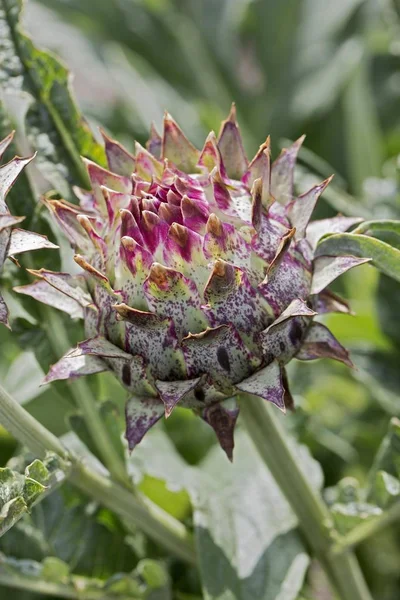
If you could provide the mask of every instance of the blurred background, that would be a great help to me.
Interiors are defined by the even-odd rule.
[[[315,216],[319,218],[340,213],[371,218],[400,218],[399,169],[400,135],[400,0],[95,0],[30,0],[25,8],[24,25],[36,44],[59,55],[73,74],[73,88],[81,108],[97,135],[99,124],[132,150],[134,138],[144,143],[152,120],[160,130],[164,109],[168,109],[194,143],[201,147],[210,128],[218,131],[220,121],[227,116],[231,102],[235,101],[248,155],[252,156],[269,133],[274,153],[304,132],[307,136],[299,161],[296,185],[299,192],[334,172],[334,181],[325,192]],[[357,368],[353,371],[325,360],[313,365],[290,363],[290,375],[298,409],[285,421],[323,466],[327,488],[346,476],[356,476],[362,484],[391,417],[400,415],[400,285],[365,265],[339,280],[335,290],[348,299],[356,316],[332,315],[326,321],[343,344],[350,348]],[[20,354],[9,337],[8,361],[0,365],[6,387],[50,428],[60,435],[66,431],[65,415],[70,407],[61,397],[55,411],[53,394],[37,387],[42,375],[32,354]],[[359,549],[372,588],[378,600],[397,600],[400,596],[400,530],[398,526],[385,531]],[[165,426],[179,453],[191,464],[199,463],[214,442],[213,433],[187,411],[177,411]],[[168,503],[164,490],[148,480],[147,493]],[[16,375],[24,364],[30,370],[29,386],[24,387]],[[102,392],[103,397],[122,395],[108,380]]]

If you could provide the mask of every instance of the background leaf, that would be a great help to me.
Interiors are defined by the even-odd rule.
[[[138,472],[164,479],[169,489],[183,486],[189,491],[193,505],[193,516],[205,598],[212,600],[229,599],[273,600],[278,599],[295,600],[301,587],[309,559],[296,529],[296,519],[244,431],[236,435],[235,458],[232,466],[218,448],[212,449],[199,466],[190,468],[177,454],[168,438],[159,429],[155,429],[132,454],[131,467],[138,478]],[[296,452],[314,486],[319,487],[321,483],[321,471],[304,448],[296,448]]]

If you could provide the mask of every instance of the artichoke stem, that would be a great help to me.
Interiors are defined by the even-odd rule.
[[[286,434],[274,413],[276,409],[254,396],[241,397],[241,417],[262,459],[272,474],[299,521],[299,525],[315,557],[319,559],[342,600],[373,600],[355,556],[348,548],[342,553],[334,553],[332,550],[339,536],[334,528],[330,512],[320,496],[314,491],[298,463],[288,443]]]
[[[49,431],[31,415],[0,385],[0,422],[8,432],[12,434],[16,440],[27,447],[32,453],[41,458],[45,458],[46,452],[53,452],[62,457],[67,457],[67,452],[57,437]]]
[[[191,534],[184,525],[147,498],[135,496],[127,489],[110,478],[94,471],[85,466],[77,457],[67,452],[60,440],[33,417],[0,385],[0,423],[22,444],[39,457],[44,458],[47,452],[54,452],[72,463],[72,469],[69,478],[72,484],[88,495],[114,512],[120,517],[129,529],[134,531],[138,528],[169,551],[183,560],[191,564],[196,564],[195,550]]]

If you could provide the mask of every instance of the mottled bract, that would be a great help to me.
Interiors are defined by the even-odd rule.
[[[27,158],[16,157],[11,160],[0,167],[0,273],[7,258],[13,257],[21,253],[43,248],[58,248],[54,245],[45,238],[47,237],[37,234],[14,227],[23,221],[25,217],[11,215],[6,203],[7,196],[11,188],[19,175],[27,164],[31,161],[33,157]],[[9,327],[9,314],[7,306],[3,297],[0,291],[0,323]],[[0,161],[13,140],[14,134],[12,131],[7,137],[0,141]]]
[[[176,406],[193,409],[214,429],[225,452],[232,458],[234,426],[238,416],[237,395],[256,395],[284,410],[291,402],[284,365],[294,357],[304,361],[328,356],[351,365],[346,351],[324,325],[313,319],[319,313],[348,310],[346,303],[326,289],[336,276],[365,261],[354,257],[314,257],[314,249],[322,234],[347,230],[360,219],[340,217],[309,223],[315,205],[329,179],[300,196],[294,197],[293,181],[296,158],[302,139],[285,149],[271,165],[268,139],[250,163],[246,158],[233,107],[228,119],[222,123],[218,138],[211,132],[200,152],[189,142],[173,119],[167,113],[162,137],[153,129],[146,149],[137,144],[135,155],[104,135],[109,171],[85,160],[93,191],[76,190],[81,207],[61,201],[48,201],[48,206],[78,254],[74,258],[83,271],[78,275],[36,270],[38,281],[19,290],[84,319],[87,338],[49,370],[47,382],[111,370],[131,393],[126,410],[126,436],[131,450],[164,413],[169,416]]]

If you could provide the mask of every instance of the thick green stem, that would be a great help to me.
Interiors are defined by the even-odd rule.
[[[58,439],[34,418],[21,406],[0,386],[0,423],[21,443],[25,445],[34,453],[42,457],[50,450],[72,462],[71,482],[99,503],[103,504],[120,516],[130,527],[139,528],[152,538],[181,559],[192,564],[196,563],[195,552],[192,537],[183,524],[146,498],[135,496],[125,488],[109,478],[91,470],[74,456],[69,454]]]
[[[337,537],[329,511],[320,496],[313,490],[306,476],[300,468],[297,460],[287,442],[287,437],[273,411],[277,410],[257,398],[248,396],[241,400],[241,414],[247,429],[260,455],[277,482],[282,492],[290,504],[299,521],[299,525],[316,557],[320,560],[342,600],[372,600],[356,558],[348,551],[336,555],[331,551],[333,547]]]
[[[105,426],[100,416],[97,403],[87,383],[82,380],[75,380],[70,383],[70,390],[77,406],[81,411],[87,427],[102,459],[105,465],[115,479],[124,485],[131,487],[124,462],[121,458],[113,444]],[[48,337],[54,352],[60,357],[69,349],[70,345],[66,331],[59,315],[53,310],[46,309],[46,329]]]
[[[66,458],[67,452],[57,437],[55,436],[42,425],[11,397],[5,389],[0,384],[0,423],[21,443],[25,445],[36,455],[43,458],[48,450]]]
[[[88,469],[81,463],[75,463],[70,477],[72,482],[85,493],[96,499],[119,515],[128,526],[138,527],[150,537],[156,540],[175,555],[192,564],[196,564],[196,559],[192,537],[183,524],[178,521],[146,498],[142,497],[137,499],[127,490],[118,484],[94,471]]]

